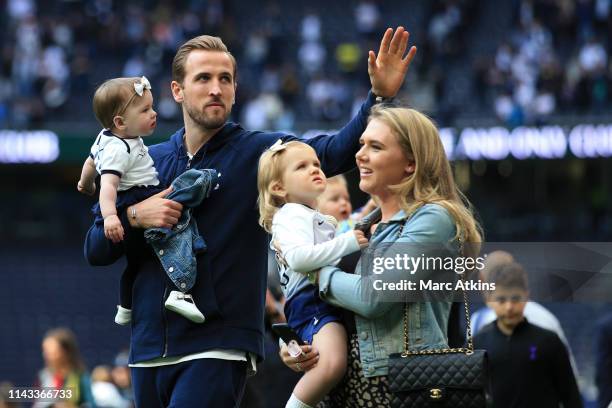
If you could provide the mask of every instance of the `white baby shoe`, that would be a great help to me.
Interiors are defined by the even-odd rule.
[[[132,310],[128,309],[121,307],[123,306],[117,305],[117,312],[114,319],[115,323],[119,324],[120,325],[126,325],[130,324],[131,320],[131,311]]]
[[[202,323],[206,320],[204,316],[196,306],[191,295],[183,293],[179,291],[171,291],[165,303],[165,307],[170,310],[175,312],[196,323]]]

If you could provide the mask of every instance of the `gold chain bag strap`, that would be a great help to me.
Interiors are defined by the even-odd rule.
[[[389,356],[389,367],[388,378],[390,390],[393,395],[391,406],[395,408],[441,408],[445,407],[460,408],[483,408],[489,406],[490,402],[487,367],[487,356],[485,350],[474,350],[470,319],[468,297],[466,291],[462,288],[467,326],[467,347],[456,348],[433,349],[414,351],[409,349],[409,306],[406,302],[404,309],[404,351],[400,353],[394,353]],[[460,239],[460,254],[463,254],[463,243]],[[460,278],[465,281],[462,273]]]

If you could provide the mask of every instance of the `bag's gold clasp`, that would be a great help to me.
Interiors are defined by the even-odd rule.
[[[441,389],[433,388],[434,389],[430,389],[430,398],[432,399],[437,400],[442,398],[442,391]]]

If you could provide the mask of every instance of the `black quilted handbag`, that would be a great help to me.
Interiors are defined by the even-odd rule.
[[[466,348],[453,348],[417,351],[410,351],[408,345],[408,307],[406,303],[404,319],[404,352],[389,355],[389,369],[388,378],[390,390],[393,395],[391,406],[397,408],[484,408],[490,405],[489,382],[487,368],[487,356],[485,350],[474,350],[473,341],[471,332],[467,296],[464,290],[465,312],[466,311],[468,343]]]

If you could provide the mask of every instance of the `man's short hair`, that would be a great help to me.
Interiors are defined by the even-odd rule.
[[[496,284],[496,288],[510,288],[521,289],[528,292],[528,280],[526,271],[519,263],[515,262],[510,263],[505,263],[491,269],[489,273],[489,277],[488,282],[493,282]]]
[[[236,78],[237,64],[235,58],[228,50],[221,38],[207,35],[200,35],[189,40],[179,47],[173,60],[172,67],[172,80],[177,82],[182,85],[185,77],[185,66],[187,58],[192,51],[197,50],[217,51],[226,53],[229,57],[234,67],[233,77],[235,82]]]

